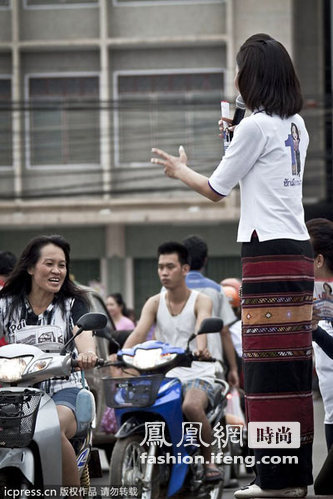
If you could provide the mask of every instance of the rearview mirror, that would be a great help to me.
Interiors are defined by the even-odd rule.
[[[112,341],[112,337],[111,333],[110,328],[106,326],[106,327],[98,329],[99,330],[94,331],[94,333],[93,334],[98,337],[107,339],[108,341]]]
[[[221,331],[223,327],[223,320],[219,318],[215,317],[211,317],[203,320],[198,331],[190,336],[188,340],[187,346],[189,346],[189,343],[198,335],[202,334],[217,333]]]
[[[201,334],[216,333],[221,331],[223,327],[223,320],[217,317],[210,317],[212,318],[207,318],[203,320],[197,333],[198,335]]]
[[[68,346],[74,341],[74,339],[84,331],[103,329],[107,323],[107,318],[104,314],[98,313],[87,313],[80,317],[76,324],[78,328],[77,332],[72,336],[70,338],[65,344],[63,348],[61,349],[60,354],[65,355],[67,351]]]
[[[80,317],[76,324],[79,329],[84,330],[95,330],[102,329],[106,326],[107,322],[107,318],[104,314],[98,313],[87,313]]]

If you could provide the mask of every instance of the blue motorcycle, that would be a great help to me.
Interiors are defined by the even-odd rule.
[[[190,422],[185,421],[182,412],[182,393],[180,380],[165,376],[170,369],[180,366],[190,367],[193,360],[198,360],[189,349],[174,347],[158,341],[148,341],[129,349],[120,350],[117,355],[118,361],[108,364],[129,368],[135,368],[141,375],[117,378],[103,377],[106,403],[109,407],[115,408],[116,417],[119,429],[115,436],[117,438],[111,457],[109,483],[111,487],[127,487],[127,493],[136,494],[143,499],[152,499],[159,498],[164,490],[167,498],[179,492],[187,491],[192,496],[215,499],[221,499],[223,492],[224,480],[210,483],[205,480],[203,457],[200,453],[200,446],[193,441],[193,427]],[[226,397],[230,387],[224,380],[216,379],[214,405],[208,409],[207,416],[213,429],[217,424],[225,428],[225,415]],[[204,320],[197,334],[214,333],[221,330],[223,323],[218,317]],[[230,473],[230,466],[223,469],[222,463],[216,462],[225,475]],[[224,458],[231,451],[229,446],[223,449]],[[189,339],[188,344],[196,337],[194,333]],[[216,455],[222,454],[216,446]]]

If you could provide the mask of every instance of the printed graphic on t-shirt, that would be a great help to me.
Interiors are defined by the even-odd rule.
[[[314,302],[313,306],[316,311],[318,316],[323,320],[332,321],[333,319],[333,282],[316,281],[314,287]]]
[[[293,176],[300,176],[301,170],[301,163],[299,146],[300,142],[300,136],[298,128],[296,124],[292,122],[291,125],[291,133],[287,135],[289,136],[285,142],[285,147],[290,147],[291,155],[291,172]]]
[[[61,350],[64,344],[64,340],[61,328],[55,325],[33,326],[29,325],[16,330],[14,343],[21,343],[33,345],[39,348],[44,351],[53,352],[57,352]]]

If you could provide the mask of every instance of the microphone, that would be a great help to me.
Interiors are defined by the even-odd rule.
[[[238,125],[244,117],[245,115],[246,107],[243,99],[241,95],[239,94],[236,99],[235,104],[236,106],[232,122],[232,126]],[[230,140],[231,142],[233,136],[233,132],[230,132]]]

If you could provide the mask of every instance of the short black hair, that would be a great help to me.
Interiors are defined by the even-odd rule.
[[[0,275],[7,276],[11,273],[15,266],[17,259],[15,255],[12,252],[8,251],[0,251]]]
[[[161,244],[158,248],[157,252],[159,257],[160,255],[176,253],[178,256],[179,261],[182,265],[189,264],[189,253],[186,247],[182,244],[178,242],[170,241]]]
[[[333,221],[323,218],[316,218],[308,221],[306,224],[311,240],[312,245],[314,253],[315,258],[318,254],[322,254],[325,259],[325,262],[330,271],[333,272]]]
[[[300,84],[291,59],[287,51],[283,45],[269,35],[263,33],[259,33],[248,38],[240,48],[236,57],[236,61],[238,66],[238,87],[240,92],[247,107],[251,110],[262,109],[269,115],[276,114],[282,118],[286,118],[298,113],[302,109],[303,101]]]
[[[208,254],[208,248],[206,242],[198,236],[194,235],[190,235],[182,242],[187,249],[189,253],[190,259],[190,270],[199,270],[203,268],[206,262]]]

